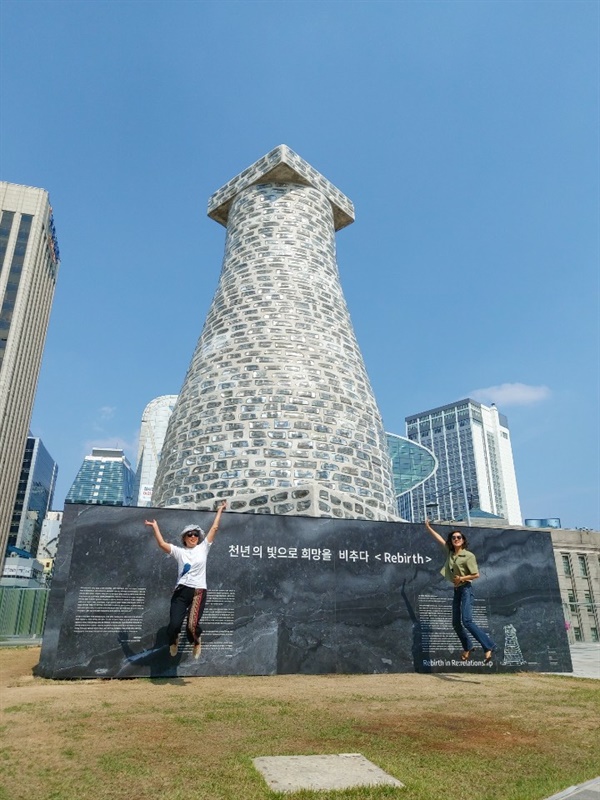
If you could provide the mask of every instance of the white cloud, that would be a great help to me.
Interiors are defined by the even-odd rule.
[[[541,402],[547,399],[551,396],[551,390],[546,385],[538,386],[534,386],[521,383],[505,383],[500,385],[474,390],[469,393],[469,396],[476,400],[485,404],[495,403],[497,406],[502,407],[524,405],[530,405]]]
[[[117,407],[106,405],[96,409],[91,423],[91,426],[95,433],[104,434],[106,429],[105,424],[113,419],[117,410]]]
[[[109,420],[113,418],[116,411],[116,407],[108,406],[102,406],[99,410],[99,414],[100,420],[104,421]]]

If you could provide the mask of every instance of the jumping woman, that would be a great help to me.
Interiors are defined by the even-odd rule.
[[[193,655],[196,660],[201,653],[201,643],[200,639],[202,631],[200,620],[203,613],[207,595],[206,576],[206,567],[208,552],[217,532],[222,512],[227,505],[224,500],[217,511],[213,524],[207,534],[197,525],[188,525],[181,533],[182,547],[170,544],[164,540],[156,520],[145,521],[146,525],[152,528],[157,543],[160,549],[172,556],[178,564],[178,582],[171,598],[169,623],[167,631],[170,653],[173,657],[177,655],[179,635],[184,618],[188,615],[186,630],[187,639],[193,645]]]
[[[460,660],[467,661],[473,652],[473,645],[469,635],[476,639],[483,648],[485,662],[491,661],[496,645],[488,635],[476,625],[473,619],[473,597],[472,582],[480,577],[475,555],[467,549],[468,545],[467,539],[460,531],[454,530],[449,533],[446,540],[432,528],[427,518],[425,524],[427,530],[448,552],[446,562],[441,571],[442,575],[454,584],[454,593],[452,607],[452,621],[453,627],[461,642],[463,649]]]

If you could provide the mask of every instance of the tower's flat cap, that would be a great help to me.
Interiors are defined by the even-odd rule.
[[[226,227],[230,206],[235,197],[244,189],[252,185],[262,183],[296,183],[313,187],[326,196],[332,206],[335,230],[339,230],[354,221],[354,208],[351,201],[317,171],[286,145],[279,145],[227,183],[210,197],[208,205],[208,216]]]

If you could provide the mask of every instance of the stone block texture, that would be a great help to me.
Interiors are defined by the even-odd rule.
[[[340,283],[335,250],[335,230],[353,222],[353,204],[327,180],[286,146],[277,147],[214,194],[209,201],[209,215],[227,227],[225,254],[219,283],[168,427],[152,498],[153,506],[211,508],[220,498],[227,498],[229,511],[388,520],[397,519],[391,468],[382,422],[353,329]]]

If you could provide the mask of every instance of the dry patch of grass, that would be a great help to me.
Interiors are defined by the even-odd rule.
[[[39,657],[39,649],[0,649],[2,730],[4,744],[0,748],[0,800],[251,800],[267,800],[281,796],[269,791],[250,761],[258,755],[300,755],[360,752],[407,785],[404,790],[382,787],[339,792],[299,792],[285,796],[291,800],[380,800],[391,797],[411,800],[537,800],[600,774],[597,743],[600,682],[534,674],[465,676],[444,675],[296,676],[57,682],[32,677],[31,671]]]

